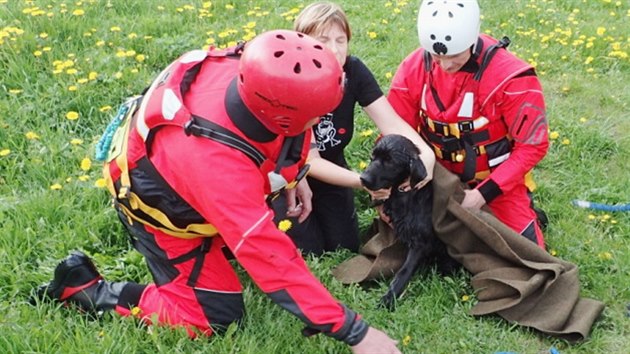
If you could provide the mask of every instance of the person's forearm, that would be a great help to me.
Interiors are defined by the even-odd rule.
[[[362,187],[359,176],[359,173],[346,169],[320,157],[312,157],[307,161],[310,165],[309,176],[326,183],[344,187],[349,187],[357,189],[363,188]]]

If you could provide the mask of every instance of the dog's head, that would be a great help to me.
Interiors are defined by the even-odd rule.
[[[419,156],[420,151],[410,140],[400,135],[391,134],[382,137],[376,144],[373,150],[370,163],[360,177],[363,186],[370,190],[376,190],[395,187],[400,185],[409,178],[411,186],[414,186],[427,176],[427,171]]]

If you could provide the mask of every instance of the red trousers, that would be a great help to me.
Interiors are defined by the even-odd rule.
[[[488,205],[496,217],[512,229],[536,243],[542,248],[545,249],[544,237],[535,212],[532,208],[531,199],[527,188],[524,184],[516,187],[507,194],[503,194],[491,201]]]
[[[244,308],[242,296],[242,287],[238,278],[223,250],[224,243],[220,237],[185,239],[174,237],[138,223],[130,225],[126,220],[122,220],[129,231],[133,246],[143,254],[154,279],[154,283],[147,285],[140,298],[137,307],[130,310],[118,306],[116,311],[123,315],[133,315],[149,322],[157,316],[158,324],[186,327],[193,336],[197,333],[209,335],[215,330],[227,327],[230,323],[240,321],[244,314]]]

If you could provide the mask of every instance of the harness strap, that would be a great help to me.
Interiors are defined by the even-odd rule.
[[[255,163],[257,167],[260,167],[266,158],[261,152],[238,135],[227,129],[209,120],[193,115],[189,121],[185,124],[184,129],[185,134],[194,136],[207,138],[221,143],[236,149],[244,153]]]
[[[474,76],[474,80],[479,81],[481,78],[485,70],[496,53],[497,49],[503,48],[507,48],[511,42],[507,36],[504,36],[503,38],[493,45],[489,47],[485,54],[483,58],[480,66],[478,70]]]
[[[196,255],[196,259],[188,280],[187,285],[191,287],[195,287],[199,276],[203,267],[204,262],[206,254],[209,252],[212,241],[212,238],[205,238],[202,243],[197,249]]]

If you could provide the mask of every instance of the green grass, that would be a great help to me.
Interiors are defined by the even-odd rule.
[[[30,290],[49,279],[57,261],[76,248],[93,255],[106,278],[139,281],[150,280],[141,256],[132,249],[108,202],[107,191],[94,185],[101,175],[98,164],[82,164],[94,155],[94,145],[119,103],[127,96],[140,92],[157,72],[183,52],[212,43],[220,47],[272,28],[290,28],[295,11],[308,2],[288,0],[211,1],[183,1],[135,0],[32,1],[0,0],[0,334],[0,353],[202,353],[335,353],[349,351],[344,345],[324,337],[300,338],[301,323],[268,300],[243,274],[247,315],[243,329],[230,328],[224,336],[190,340],[183,331],[143,326],[137,321],[108,314],[95,320],[52,304],[28,305]],[[483,29],[494,36],[508,35],[512,40],[511,50],[536,65],[546,93],[548,116],[554,139],[548,155],[535,171],[538,184],[537,203],[549,213],[550,225],[545,235],[551,252],[579,266],[583,296],[601,300],[608,306],[586,341],[573,345],[509,323],[496,316],[472,317],[467,312],[475,300],[465,272],[445,279],[430,273],[415,277],[395,314],[374,308],[388,281],[378,282],[365,287],[341,285],[333,279],[329,270],[352,255],[342,252],[307,260],[313,271],[337,298],[362,314],[372,324],[400,340],[404,353],[492,353],[499,351],[546,353],[553,345],[563,353],[630,353],[630,320],[623,309],[630,300],[630,214],[594,212],[575,208],[569,203],[575,198],[611,203],[629,203],[630,149],[630,91],[627,86],[630,79],[630,10],[627,1],[585,0],[518,0],[512,1],[482,0]],[[350,51],[364,59],[386,91],[399,62],[417,46],[415,23],[417,1],[343,1],[354,32]],[[354,169],[367,159],[374,136],[356,136],[348,155]],[[367,207],[367,195],[357,192],[362,227],[366,227],[375,213]],[[375,128],[362,112],[358,117],[357,132]],[[68,112],[78,112],[78,120],[66,119]]]

